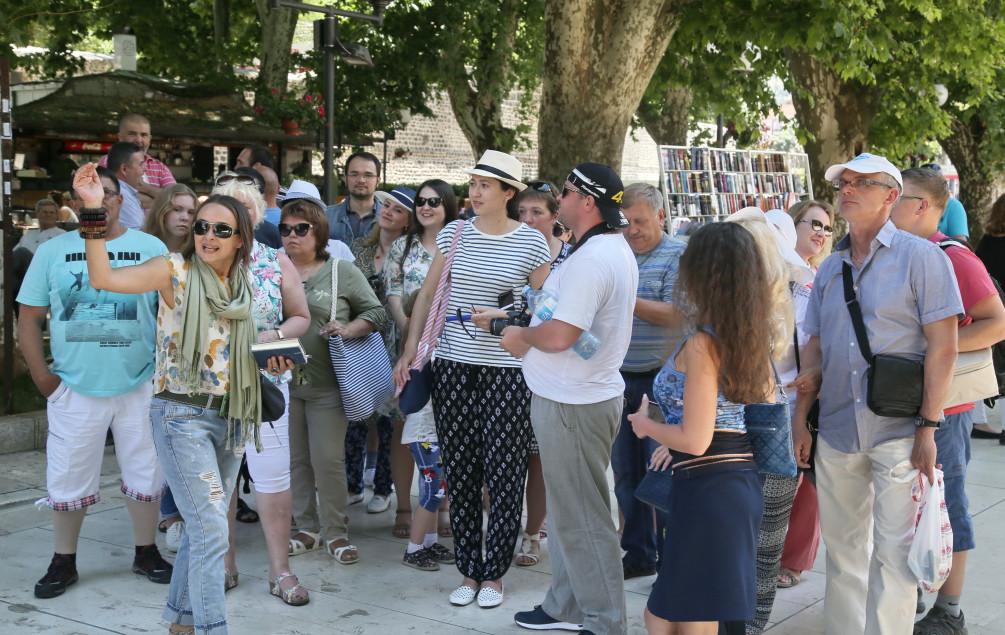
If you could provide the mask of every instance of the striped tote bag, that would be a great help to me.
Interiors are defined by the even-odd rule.
[[[365,337],[345,340],[339,336],[330,337],[328,343],[331,363],[340,389],[342,403],[348,422],[367,420],[379,407],[394,395],[394,388],[391,363],[380,332],[374,332]],[[333,262],[332,269],[331,320],[335,317],[338,288],[337,262]]]

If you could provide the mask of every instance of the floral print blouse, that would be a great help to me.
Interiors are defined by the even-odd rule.
[[[252,303],[252,315],[256,328],[256,333],[276,329],[283,320],[282,291],[282,273],[278,257],[278,250],[254,240],[250,268],[253,292]],[[291,380],[292,374],[288,372],[278,377],[270,374],[264,375],[278,385]]]
[[[410,246],[407,254],[404,253],[407,237],[401,237],[394,241],[384,262],[384,277],[386,284],[386,295],[405,298],[416,292],[421,288],[430,267],[433,261],[434,255],[427,251],[417,235]]]
[[[164,256],[169,264],[175,307],[170,309],[162,300],[159,305],[157,320],[157,334],[155,384],[155,392],[167,391],[178,394],[186,394],[188,389],[181,380],[181,329],[184,322],[186,284],[191,265],[180,253],[171,253]],[[207,335],[207,352],[200,367],[198,391],[203,394],[224,395],[229,392],[230,329],[228,320],[216,318],[211,312]]]

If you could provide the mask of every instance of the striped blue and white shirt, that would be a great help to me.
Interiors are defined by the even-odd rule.
[[[678,276],[680,258],[686,247],[685,243],[664,235],[658,245],[649,252],[635,255],[639,272],[638,299],[668,302],[673,302],[674,289]],[[633,315],[631,341],[621,371],[639,373],[661,368],[665,362],[672,346],[679,339],[680,333],[662,326],[651,324]]]

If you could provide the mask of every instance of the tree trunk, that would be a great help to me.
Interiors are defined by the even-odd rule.
[[[216,50],[222,50],[226,44],[230,39],[230,4],[229,0],[214,0],[213,5],[214,37],[214,42]],[[218,72],[222,75],[232,74],[233,70],[228,68],[228,62],[224,56],[219,56],[217,63]]]
[[[263,92],[277,87],[281,93],[286,93],[291,54],[291,48],[299,12],[284,8],[270,9],[268,0],[256,0],[256,5],[262,28],[262,33],[259,57],[260,66],[258,87],[256,91],[256,102]]]
[[[659,113],[651,112],[645,108],[640,108],[638,114],[640,119],[648,132],[659,145],[687,145],[687,141],[690,119],[690,111],[693,100],[693,93],[689,87],[681,86],[672,86],[667,89]]]
[[[976,247],[976,242],[983,233],[983,227],[993,199],[993,176],[984,159],[983,146],[988,125],[979,110],[972,114],[968,121],[964,121],[957,115],[953,115],[950,135],[944,139],[940,140],[940,144],[956,168],[959,175],[960,185],[959,199],[967,212],[971,241]]]
[[[502,0],[492,19],[497,28],[490,38],[484,38],[479,42],[477,60],[466,60],[456,51],[446,50],[444,60],[448,78],[443,81],[456,120],[470,145],[476,160],[488,148],[510,153],[518,143],[518,131],[503,124],[502,117],[503,103],[512,88],[512,60],[520,17],[520,0]],[[484,11],[491,11],[490,5],[485,5]]]
[[[603,162],[620,171],[625,136],[643,95],[680,21],[680,12],[685,0],[547,0],[545,14],[545,56],[539,127],[539,177],[561,183],[572,167],[583,161]]]
[[[879,88],[864,85],[856,81],[843,81],[832,68],[803,52],[790,50],[786,52],[791,79],[794,83],[791,92],[799,125],[811,137],[804,145],[809,160],[813,191],[816,198],[830,200],[834,194],[823,177],[828,166],[849,160],[868,147],[868,132],[875,115],[879,97]]]

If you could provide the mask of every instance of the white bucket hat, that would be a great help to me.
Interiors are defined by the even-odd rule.
[[[811,269],[795,250],[796,235],[794,225],[789,215],[780,210],[772,210],[766,213],[755,207],[746,207],[727,217],[727,222],[737,222],[743,220],[752,220],[765,223],[774,237],[779,252],[788,267],[791,281],[806,284],[813,280],[814,275]],[[784,216],[788,221],[786,230],[777,225],[786,223],[780,216]],[[791,234],[787,229],[791,227]]]
[[[528,186],[522,181],[522,163],[515,157],[509,154],[493,150],[486,150],[473,169],[464,170],[467,174],[483,176],[497,179],[514,187],[520,192]]]

